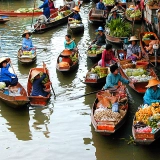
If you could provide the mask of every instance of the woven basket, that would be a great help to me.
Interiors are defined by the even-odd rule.
[[[119,61],[120,63],[120,65],[125,65],[123,64],[131,63],[133,61],[128,59],[127,59],[125,60]]]

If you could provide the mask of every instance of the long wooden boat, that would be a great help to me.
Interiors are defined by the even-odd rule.
[[[84,24],[82,22],[75,25],[70,23],[68,23],[67,28],[67,30],[72,32],[74,35],[75,33],[78,34],[84,31]]]
[[[74,13],[72,12],[68,13],[70,14],[64,15],[64,17],[58,20],[55,20],[55,19],[58,15],[59,13],[63,11],[67,11],[68,10],[66,6],[65,6],[59,10],[51,15],[50,20],[50,21],[46,23],[42,23],[36,22],[38,23],[34,24],[34,32],[32,33],[43,33],[60,25],[64,24],[68,22],[68,18],[73,16]]]
[[[0,14],[0,24],[3,24],[9,21],[8,15],[4,15]]]
[[[105,23],[107,16],[105,18],[105,14],[103,10],[98,10],[94,8],[92,8],[89,13],[89,21],[90,21],[96,24],[103,23]]]
[[[146,34],[150,34],[154,35],[157,40],[159,40],[158,36],[153,32],[143,32],[139,34],[140,44],[141,49],[142,53],[142,56],[148,60],[149,62],[154,63],[155,63],[155,58],[158,64],[159,62],[160,64],[160,57],[158,54],[156,58],[154,54],[153,55],[149,55],[146,51],[144,47],[147,46],[148,46],[148,45],[150,41],[151,40],[142,41],[144,35]]]
[[[21,64],[26,64],[27,65],[32,63],[36,61],[37,55],[36,49],[33,55],[32,53],[28,51],[26,52],[27,51],[22,51],[22,49],[19,49],[17,55],[18,59]],[[28,54],[23,54],[26,53]]]
[[[62,53],[58,56],[57,61],[56,69],[61,72],[63,73],[67,73],[77,69],[79,65],[79,54],[77,51],[74,55],[74,56],[69,55],[64,57],[64,56],[61,55]],[[77,58],[74,58],[74,62],[72,59],[72,57],[75,57]]]
[[[91,114],[91,121],[94,128],[96,132],[97,132],[103,135],[110,135],[116,132],[125,122],[127,117],[128,109],[128,100],[127,96],[126,91],[124,88],[122,91],[121,89],[121,93],[120,95],[120,90],[116,90],[118,91],[114,92],[114,96],[118,95],[119,96],[120,96],[118,105],[119,107],[119,113],[117,112],[118,117],[119,115],[119,119],[115,120],[116,119],[111,119],[110,115],[111,116],[115,117],[112,114],[116,113],[111,111],[113,110],[111,109],[107,109],[107,112],[109,112],[103,120],[97,120],[97,119],[95,115],[97,108],[97,104],[101,102],[101,100],[99,101],[97,97],[92,107]]]
[[[152,117],[154,117],[154,107],[149,106],[145,107],[147,108],[142,108],[143,104],[142,106],[140,106],[135,114],[134,119],[133,117],[132,133],[134,140],[136,144],[147,145],[149,145],[155,141],[159,138],[160,138],[160,127],[158,127],[156,123],[153,122],[149,123],[151,122],[144,122],[146,118],[148,120],[146,121],[150,121],[149,119]],[[145,118],[142,120],[137,120],[137,118],[140,119],[136,116],[138,116],[138,112],[141,112],[139,111],[143,111],[145,112],[142,116]],[[160,106],[156,106],[156,103],[154,103],[156,108],[160,108],[158,107]],[[157,126],[152,126],[152,125],[156,125]],[[146,112],[144,110],[148,111]],[[145,115],[146,117],[143,116]],[[157,104],[159,105],[159,103]],[[151,107],[151,109],[149,108]]]
[[[24,17],[29,16],[33,16],[33,12],[28,12],[22,13],[24,12],[20,13],[17,13],[17,12],[13,10],[9,11],[5,10],[0,10],[0,14],[4,14],[9,16],[12,17],[17,17],[21,16]],[[39,16],[43,14],[43,12],[34,12],[34,16]],[[50,10],[50,13],[53,14],[53,13],[58,11],[58,8],[54,9],[56,10]]]
[[[30,105],[35,106],[42,106],[42,107],[46,106],[48,101],[50,98],[51,94],[47,94],[49,95],[47,97],[39,96],[31,96],[32,89],[31,74],[33,70],[40,71],[40,72],[44,72],[44,68],[32,68],[29,73],[27,87],[27,93],[30,101]],[[48,78],[47,77],[47,82],[45,83],[46,85],[45,84],[45,89],[50,90],[51,88],[50,78],[48,69],[46,69],[46,73]]]
[[[97,62],[101,59],[102,55],[102,53],[98,54],[91,54],[87,53],[87,57],[93,61],[93,62]]]
[[[84,82],[86,84],[92,87],[101,87],[105,84],[106,80],[106,78],[110,71],[109,68],[110,67],[104,68],[103,67],[100,69],[102,74],[106,74],[106,76],[100,78],[98,74],[97,73],[93,73],[93,70],[95,70],[95,67],[99,65],[97,63],[90,69],[89,70],[86,75]]]

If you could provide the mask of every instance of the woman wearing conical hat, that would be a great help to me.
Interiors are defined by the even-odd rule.
[[[160,81],[156,79],[151,79],[146,87],[147,87],[147,89],[143,98],[144,102],[144,104],[146,104],[150,105],[152,103],[156,102],[160,102],[160,88],[156,85],[159,85],[160,83]]]
[[[127,53],[126,57],[127,59],[131,59],[133,61],[137,61],[135,60],[141,59],[141,51],[139,45],[137,44],[138,38],[137,40],[136,36],[131,36],[129,40],[130,43],[131,41],[131,43],[127,48]]]
[[[71,19],[70,17],[67,19],[72,20],[77,20],[81,21],[81,17],[79,13],[80,11],[79,7],[77,6],[76,6],[73,8],[74,14]]]

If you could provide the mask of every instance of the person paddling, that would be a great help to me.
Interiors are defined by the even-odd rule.
[[[50,14],[49,1],[47,0],[40,0],[44,2],[43,3],[40,7],[39,5],[39,9],[42,9],[43,7],[43,14],[48,20],[50,16]]]

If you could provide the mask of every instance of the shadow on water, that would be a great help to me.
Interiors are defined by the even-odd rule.
[[[32,140],[32,135],[30,130],[29,123],[30,119],[29,112],[28,108],[23,109],[19,110],[14,109],[9,107],[2,103],[0,103],[0,111],[1,117],[3,117],[6,121],[5,126],[6,124],[6,128],[10,131],[8,132],[13,132],[18,140],[27,141]]]

